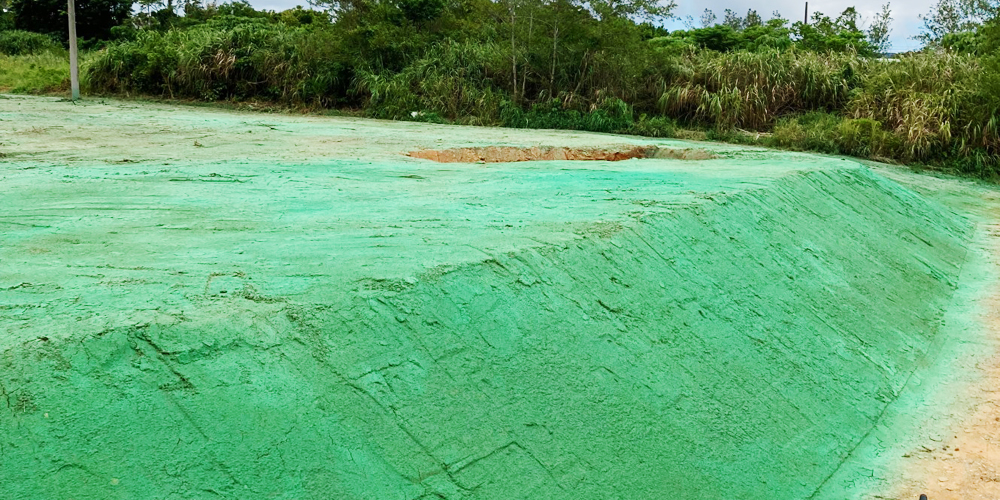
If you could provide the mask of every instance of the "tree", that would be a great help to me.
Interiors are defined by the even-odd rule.
[[[993,60],[1000,58],[1000,14],[990,19],[981,27],[977,31],[980,36],[983,52],[990,55]],[[1000,70],[996,73],[1000,77]]]
[[[913,38],[929,45],[939,45],[946,35],[965,32],[972,32],[986,21],[995,18],[1000,12],[1000,0],[938,0],[927,14],[918,16],[923,22],[922,33]]]
[[[651,21],[669,18],[676,7],[675,0],[662,1],[658,0],[591,0],[587,2],[575,2],[579,5],[588,4],[603,19],[610,17],[636,19]]]
[[[724,24],[718,24],[713,26],[692,31],[691,38],[695,45],[707,49],[722,52],[726,52],[739,49],[742,41],[740,33],[729,26]]]
[[[788,21],[779,17],[768,20],[765,24],[746,27],[742,33],[743,37],[743,48],[752,51],[758,51],[767,48],[779,49],[783,50],[792,46],[791,31],[787,26]]]
[[[151,16],[152,12],[160,9],[158,8],[164,7],[162,0],[138,0],[137,3],[140,9],[140,12],[144,12],[147,17]]]
[[[893,19],[891,16],[890,4],[886,3],[882,8],[881,12],[876,15],[873,20],[867,31],[868,39],[870,43],[876,51],[883,54],[889,51],[891,44],[889,39],[891,32],[891,23]]]
[[[512,73],[511,71],[511,93],[512,101],[518,102],[518,61],[521,57],[516,43],[517,39],[518,26],[517,22],[519,10],[523,10],[524,6],[522,1],[514,0],[508,0],[500,2],[506,9],[506,17],[509,22],[510,40],[510,44],[511,48],[510,52]],[[525,84],[526,75],[522,74],[522,88]],[[530,44],[530,33],[527,38]]]
[[[763,25],[763,21],[760,15],[753,9],[749,9],[746,16],[743,21],[743,27],[746,28],[752,27],[759,26]]]
[[[854,32],[859,32],[858,23],[860,16],[855,7],[852,6],[845,9],[838,17],[835,22],[835,24],[839,29]]]
[[[715,25],[717,20],[717,17],[715,13],[709,9],[706,8],[700,17],[700,22],[702,27],[705,28]]]
[[[77,0],[75,4],[78,37],[86,39],[109,39],[111,28],[120,25],[128,19],[131,12],[132,0]],[[12,0],[11,7],[14,14],[14,24],[17,29],[52,34],[63,40],[68,40],[67,5],[66,0]]]
[[[10,9],[10,0],[0,0],[0,31],[8,30],[14,28],[14,24],[13,13]]]
[[[363,13],[369,10],[376,3],[366,0],[310,0],[310,5],[327,10],[332,15],[336,18],[340,19],[351,13]]]
[[[445,9],[445,0],[396,0],[396,5],[403,13],[406,18],[414,22],[419,23],[430,21],[439,17]]]
[[[793,30],[798,39],[796,45],[807,50],[822,52],[842,52],[852,50],[863,56],[872,56],[877,55],[875,49],[868,40],[867,35],[858,28],[859,15],[855,8],[851,7],[844,10],[836,19],[832,19],[821,12],[817,11],[813,13],[811,23],[796,22],[793,26]]]
[[[744,21],[740,16],[730,9],[726,9],[724,13],[724,18],[722,24],[729,27],[734,30],[738,31],[743,29]]]

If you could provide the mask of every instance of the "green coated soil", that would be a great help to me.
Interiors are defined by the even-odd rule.
[[[784,499],[865,497],[889,487],[901,451],[945,426],[949,398],[942,390],[990,347],[970,313],[996,279],[986,253],[983,203],[997,205],[991,188],[831,158],[724,146],[584,133],[473,128],[354,119],[255,114],[113,101],[73,104],[46,98],[0,96],[0,497],[14,499],[650,499]],[[492,146],[598,147],[648,144],[671,148],[705,148],[718,157],[707,160],[550,161],[488,164],[440,163],[403,156],[410,150]]]

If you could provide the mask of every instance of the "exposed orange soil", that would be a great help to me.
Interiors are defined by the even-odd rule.
[[[625,146],[609,148],[532,147],[528,148],[505,146],[491,146],[489,147],[461,148],[441,150],[421,150],[407,153],[412,157],[447,163],[486,163],[567,160],[591,160],[618,161],[639,158],[651,158],[693,160],[704,160],[714,158],[712,154],[706,151],[697,149],[679,149],[661,148],[654,146]]]

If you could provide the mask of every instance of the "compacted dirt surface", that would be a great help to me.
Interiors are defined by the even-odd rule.
[[[844,159],[730,146],[570,132],[476,128],[342,118],[244,113],[146,103],[0,96],[0,497],[16,499],[382,498],[386,499],[617,498],[741,499],[996,498],[999,193],[992,186]]]
[[[487,146],[489,147],[447,149],[443,150],[423,150],[410,152],[408,156],[446,163],[501,163],[527,161],[557,161],[562,160],[585,161],[621,161],[633,159],[652,159],[703,160],[711,159],[715,156],[703,149],[688,148],[680,149],[652,146],[629,146],[590,148],[538,147]]]

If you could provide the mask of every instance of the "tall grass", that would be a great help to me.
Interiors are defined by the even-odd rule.
[[[24,93],[39,94],[69,90],[69,63],[67,54],[56,52],[44,52],[37,54],[16,56],[0,55],[0,92]]]
[[[971,56],[948,53],[937,54],[925,53],[903,58],[895,64],[876,64],[863,74],[861,82],[864,89],[845,107],[845,115],[854,118],[866,118],[880,122],[885,129],[894,132],[903,142],[903,149],[894,153],[905,160],[926,160],[942,154],[967,155],[978,149],[989,154],[1000,154],[1000,136],[998,130],[997,96],[984,95],[981,80],[984,71],[979,60]]]
[[[926,162],[950,165],[962,171],[988,176],[995,176],[1000,150],[998,96],[986,92],[982,84],[983,70],[977,58],[952,54],[923,53],[905,57],[894,62],[865,61],[859,66],[857,87],[834,113],[811,113],[783,118],[774,127],[774,144],[783,147],[908,162]]]
[[[664,89],[658,103],[663,113],[684,120],[710,126],[726,128],[736,127],[757,130],[764,130],[772,127],[778,117],[792,113],[817,110],[833,110],[841,108],[848,100],[852,89],[858,86],[858,69],[863,64],[854,54],[822,54],[792,50],[779,51],[771,49],[760,52],[738,52],[718,53],[710,51],[689,50],[672,61],[662,83]]]
[[[500,116],[501,103],[510,96],[497,83],[507,76],[509,52],[495,44],[463,44],[450,41],[432,47],[427,54],[408,65],[398,73],[368,70],[359,71],[353,89],[353,94],[363,99],[364,106],[370,115],[383,118],[400,119],[431,113],[466,123],[483,124],[495,124]]]
[[[663,91],[658,102],[662,113],[688,123],[721,130],[740,128],[775,133],[764,143],[789,148],[909,162],[947,163],[991,175],[1000,150],[998,97],[986,91],[982,79],[985,71],[975,56],[928,52],[911,55],[892,61],[864,58],[848,53],[822,54],[797,50],[723,53],[690,50],[672,59],[664,72]]]
[[[312,32],[302,29],[258,23],[242,23],[228,28],[204,25],[185,30],[173,29],[165,32],[145,31],[137,33],[135,39],[111,45],[97,56],[87,71],[91,88],[102,92],[152,94],[208,100],[256,98],[314,104],[324,106],[336,105],[349,85],[351,76],[346,66],[338,61],[341,55],[336,37],[327,32]]]
[[[69,64],[67,51],[51,37],[42,34],[17,30],[0,30],[0,91],[19,93],[50,93],[69,89]]]

